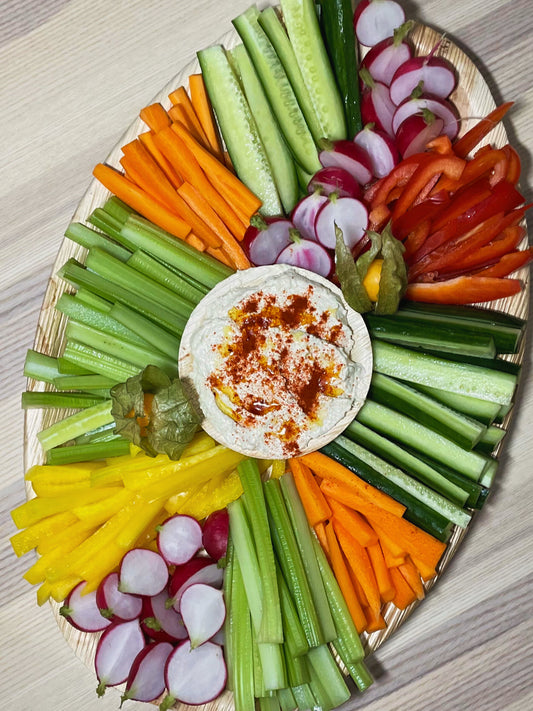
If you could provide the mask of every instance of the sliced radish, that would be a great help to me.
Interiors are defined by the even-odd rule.
[[[213,587],[202,583],[194,583],[183,592],[180,603],[180,612],[190,640],[191,648],[195,648],[212,638],[221,628],[227,615],[222,590]]]
[[[133,663],[127,681],[125,691],[121,698],[121,702],[128,700],[147,702],[154,701],[165,691],[165,669],[167,660],[174,648],[169,642],[155,642],[148,645],[138,654]]]
[[[86,584],[84,580],[76,586],[69,594],[66,599],[59,612],[72,626],[81,631],[88,632],[98,632],[110,626],[111,621],[102,615],[98,605],[95,590],[86,594],[81,594]]]
[[[323,141],[324,148],[319,152],[319,159],[321,164],[325,167],[337,166],[344,169],[351,174],[360,185],[364,185],[370,181],[372,177],[371,167],[369,159],[365,151],[351,141],[342,139],[335,141]]]
[[[333,193],[317,215],[315,228],[318,240],[325,248],[334,249],[336,244],[336,226],[342,230],[344,241],[349,249],[353,249],[358,242],[362,239],[368,226],[368,210],[361,201],[351,198],[337,198]]]
[[[252,263],[257,266],[274,264],[276,258],[283,248],[290,243],[290,231],[294,226],[291,221],[280,217],[264,217],[254,216],[245,234],[243,242],[243,247]]]
[[[455,88],[456,82],[456,76],[453,66],[443,58],[430,55],[413,57],[404,62],[397,70],[390,85],[390,95],[393,102],[397,105],[409,97],[417,86],[421,85],[425,94],[430,94],[443,98],[447,98]]]
[[[222,585],[224,573],[223,568],[219,567],[212,559],[200,556],[193,559],[181,566],[177,566],[171,578],[169,586],[169,601],[178,612],[182,593],[191,585],[195,583],[204,583],[218,587]]]
[[[399,105],[395,111],[392,123],[392,128],[395,134],[403,122],[410,116],[426,109],[428,110],[443,121],[443,131],[452,141],[456,136],[459,129],[459,122],[453,105],[447,100],[427,94],[423,94],[419,97],[415,96],[407,99]]]
[[[194,518],[190,516],[177,514],[169,518],[158,527],[157,545],[160,553],[168,565],[180,565],[191,559],[198,551],[202,545],[202,529],[198,521]]]
[[[187,638],[187,632],[181,616],[173,607],[168,605],[169,593],[166,588],[157,595],[143,598],[143,605],[141,619],[141,625],[144,632],[154,640],[175,642]]]
[[[114,572],[106,576],[100,584],[96,592],[96,601],[102,615],[106,618],[113,621],[127,621],[132,620],[140,616],[142,608],[142,601],[139,597],[126,593],[122,592],[118,589],[119,581],[118,573]]]
[[[411,20],[398,27],[394,32],[394,36],[387,37],[370,49],[361,62],[361,68],[366,68],[372,76],[374,80],[389,86],[397,69],[405,62],[412,57],[413,51],[410,45],[404,39],[414,24]]]
[[[285,248],[278,257],[276,261],[277,264],[285,264],[306,269],[327,278],[332,274],[334,265],[331,257],[327,250],[320,244],[314,241],[294,236],[292,244]]]
[[[358,41],[365,46],[372,47],[382,40],[393,35],[394,30],[405,22],[405,13],[401,5],[393,0],[361,0],[356,7],[354,15],[354,28]]]
[[[168,582],[169,574],[167,565],[162,556],[154,551],[148,549],[134,548],[127,552],[122,559],[119,572],[119,590],[126,594],[154,596],[163,590]]]
[[[428,142],[442,134],[444,125],[443,119],[437,117],[428,110],[423,111],[412,115],[405,119],[400,125],[396,134],[396,143],[403,158],[406,158],[413,154],[423,152],[426,148]]]
[[[318,170],[312,177],[308,184],[308,192],[311,194],[318,191],[320,195],[326,196],[335,191],[340,197],[349,197],[360,198],[362,194],[361,186],[350,173],[343,168],[336,166],[331,166]],[[297,224],[294,225],[299,229]]]
[[[366,69],[361,69],[360,74],[363,81],[363,88],[361,94],[361,117],[364,125],[372,123],[379,129],[394,137],[394,132],[392,123],[396,107],[390,97],[389,87],[381,82],[374,80]]]
[[[137,619],[128,622],[114,623],[104,632],[99,641],[96,649],[95,664],[96,673],[99,683],[97,690],[98,695],[102,696],[108,686],[113,686],[125,682],[128,677],[135,658],[145,646],[145,639],[138,620]]]
[[[227,671],[221,647],[211,642],[207,642],[200,646],[192,649],[188,640],[177,647],[168,658],[165,671],[165,678],[168,694],[160,708],[169,709],[177,700],[185,704],[198,705],[207,703],[215,699],[221,694],[225,687],[227,676]]]
[[[362,130],[357,133],[353,140],[358,145],[365,150],[371,163],[372,173],[375,178],[381,178],[389,174],[392,169],[399,160],[399,155],[395,143],[389,135],[382,131],[376,128],[371,124],[367,124]]]
[[[292,222],[303,238],[310,240],[316,240],[314,228],[317,213],[320,209],[327,201],[327,196],[315,191],[300,200],[293,209],[291,216]],[[291,244],[291,240],[289,237],[289,242],[283,249]]]
[[[227,509],[222,509],[213,512],[207,517],[203,525],[202,534],[202,541],[205,550],[210,557],[217,562],[225,560],[227,549],[229,530],[229,517]]]

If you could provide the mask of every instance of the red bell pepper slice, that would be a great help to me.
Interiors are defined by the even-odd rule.
[[[464,273],[467,270],[471,272],[476,269],[493,264],[504,255],[516,249],[527,232],[525,228],[519,225],[513,225],[504,229],[498,237],[487,244],[465,256],[453,264],[454,270],[459,270]],[[449,270],[441,270],[441,273]]]
[[[404,240],[417,226],[421,222],[428,220],[433,221],[436,217],[449,208],[451,202],[451,198],[446,191],[441,191],[435,195],[427,198],[400,217],[396,222],[392,223],[392,230],[394,235],[397,239]]]
[[[482,141],[503,118],[512,106],[514,102],[506,102],[497,107],[454,143],[454,151],[457,156],[464,158]]]
[[[533,260],[533,246],[524,250],[510,252],[504,255],[494,264],[481,270],[475,272],[475,276],[492,277],[505,277],[515,271],[525,266]]]
[[[437,215],[433,222],[433,231],[436,231],[452,220],[460,216],[474,208],[488,198],[494,196],[490,185],[487,179],[481,179],[473,184],[459,190],[452,196],[450,206]],[[511,201],[511,207],[516,207]],[[503,206],[499,209],[506,210]]]
[[[371,210],[383,203],[388,204],[390,201],[390,194],[395,188],[405,186],[419,166],[425,164],[428,160],[432,160],[433,156],[428,153],[418,153],[404,159],[393,168],[389,174],[370,187],[365,193],[365,202],[370,203]]]
[[[422,245],[428,237],[431,227],[431,221],[428,219],[420,222],[415,228],[407,237],[404,243],[405,250],[403,255],[406,262],[408,262],[412,256]]]
[[[412,283],[408,285],[404,296],[407,300],[430,303],[454,304],[456,305],[486,302],[508,297],[520,292],[523,286],[522,280],[484,276],[460,276],[449,280],[431,283]]]
[[[493,171],[497,171],[496,175],[501,179],[504,179],[507,172],[507,154],[501,149],[497,149],[493,148],[488,150],[482,150],[477,153],[472,160],[468,161],[459,182],[459,186],[465,186],[483,176],[492,176]],[[496,180],[494,184],[500,181]]]
[[[520,158],[516,150],[511,145],[507,144],[503,149],[507,155],[508,163],[507,173],[505,179],[509,183],[516,185],[520,177],[521,171],[521,163]]]

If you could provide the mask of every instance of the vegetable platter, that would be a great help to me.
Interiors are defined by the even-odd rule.
[[[52,345],[52,349],[61,347],[62,325],[52,313],[51,308],[55,302],[58,295],[53,283],[46,296],[46,306],[40,321],[40,333],[43,340],[36,343],[37,348],[43,348],[46,342],[46,350]],[[48,423],[33,420],[32,412],[28,419],[28,447],[27,451],[28,463],[38,461],[39,455],[33,439],[35,433]],[[102,197],[94,183],[79,207],[80,212],[76,214],[76,219],[83,219],[86,215],[86,211],[101,203]],[[405,615],[391,615],[386,632],[382,634],[373,635],[369,641],[371,648],[377,648],[384,638],[400,624]],[[511,305],[506,301],[499,306],[505,310],[512,310],[519,315],[525,316],[527,308],[527,291],[523,291],[521,299],[514,299]],[[71,638],[73,645],[81,656],[90,659],[93,653],[92,649],[85,646],[86,642],[70,631],[66,634]],[[444,566],[453,553],[460,542],[460,536],[454,534],[445,559]],[[64,245],[63,252],[59,255],[54,271],[64,262],[67,257],[72,255],[68,246]],[[129,137],[138,131],[138,127],[132,127],[133,134],[126,135],[118,144],[123,145]],[[474,113],[482,115],[486,112],[485,107],[476,108]],[[427,38],[429,43],[428,50],[433,44],[433,39],[430,34]],[[467,95],[471,102],[473,96],[479,96],[473,91]],[[424,30],[420,30],[422,42],[424,38]],[[109,158],[110,163],[116,159],[116,155]],[[483,91],[478,95],[483,97]],[[460,104],[460,97],[456,100]],[[175,78],[172,83],[176,85]],[[492,108],[487,104],[487,109]],[[465,86],[462,81],[461,87]]]

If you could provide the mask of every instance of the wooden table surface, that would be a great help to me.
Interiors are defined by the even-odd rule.
[[[22,373],[26,349],[32,346],[44,291],[63,232],[90,179],[93,165],[105,157],[140,110],[202,47],[210,45],[230,28],[230,20],[249,5],[251,0],[91,0],[2,0],[0,7],[0,113],[1,117],[0,222],[2,377],[3,462],[0,487],[0,708],[6,711],[37,708],[41,711],[118,710],[120,696],[112,689],[100,700],[96,698],[94,672],[84,667],[64,641],[47,606],[37,608],[34,590],[21,578],[29,563],[14,556],[7,539],[15,530],[8,512],[23,501],[23,419],[19,396],[26,386]],[[495,490],[443,577],[411,618],[368,662],[377,682],[364,696],[357,695],[345,707],[370,711],[416,710],[522,711],[533,706],[533,596],[532,469],[533,382],[531,378],[531,341],[529,337],[516,414],[504,451]],[[405,0],[407,14],[448,33],[450,37],[468,51],[485,76],[497,100],[516,100],[507,127],[523,163],[522,187],[528,202],[532,202],[533,96],[531,40],[533,33],[533,0]],[[150,709],[149,705],[128,702],[126,709]]]

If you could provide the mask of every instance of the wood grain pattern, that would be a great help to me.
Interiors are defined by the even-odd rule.
[[[23,500],[23,417],[19,407],[24,355],[32,343],[45,288],[62,240],[63,232],[89,182],[93,164],[105,157],[144,103],[194,56],[194,50],[212,43],[229,27],[230,19],[248,6],[248,0],[230,0],[224,3],[159,0],[155,3],[69,0],[49,3],[50,13],[39,11],[39,0],[2,3],[0,42],[1,71],[0,98],[4,123],[0,185],[2,292],[2,367],[4,439],[0,557],[2,562],[0,634],[4,643],[0,673],[0,700],[4,709],[37,707],[45,711],[118,709],[119,696],[110,690],[102,700],[96,699],[94,673],[79,662],[59,632],[48,608],[36,608],[33,592],[21,578],[28,561],[14,558],[6,539],[15,532],[8,511]],[[503,449],[501,468],[495,491],[439,583],[408,622],[370,658],[376,684],[364,697],[356,696],[345,707],[390,711],[396,709],[526,709],[533,705],[531,623],[533,609],[530,506],[533,487],[530,472],[533,396],[530,381],[530,346],[528,341],[515,421]],[[429,0],[422,3],[404,2],[408,13],[446,32],[470,52],[497,100],[518,100],[506,128],[523,161],[522,189],[530,202],[533,169],[529,152],[533,143],[533,91],[531,85],[529,40],[533,26],[530,0],[465,0],[458,4]],[[152,706],[130,702],[126,709],[148,709]]]

